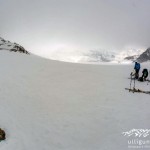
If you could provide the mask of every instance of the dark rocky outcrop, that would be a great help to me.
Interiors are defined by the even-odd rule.
[[[6,136],[5,131],[0,128],[0,141],[5,140]]]
[[[136,60],[137,61],[141,63],[144,62],[150,61],[150,48],[149,48],[139,56]]]
[[[7,41],[0,37],[0,50],[7,50],[12,52],[12,51],[14,52],[18,52],[27,54],[31,54],[26,50],[25,49],[25,48],[20,45],[16,43],[12,43],[9,41]]]
[[[30,54],[30,53],[21,46],[17,44],[18,45],[16,45],[11,49],[10,50],[10,51],[17,52],[17,51],[21,53]]]
[[[133,55],[135,56],[129,56],[124,58],[125,60],[129,60],[134,61],[135,59],[136,57],[137,59],[137,55]]]

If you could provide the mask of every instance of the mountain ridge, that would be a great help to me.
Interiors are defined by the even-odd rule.
[[[0,50],[7,50],[11,52],[18,52],[28,54],[30,54],[24,47],[19,44],[10,42],[11,41],[6,40],[1,37],[0,38]]]
[[[52,56],[48,58],[51,59],[58,60],[62,61],[78,63],[98,63],[96,64],[103,63],[130,63],[134,61],[137,61],[141,63],[143,62],[150,61],[150,48],[149,48],[145,51],[141,49],[131,49],[118,52],[114,51],[110,51],[99,49],[90,50],[86,52],[81,52],[79,53],[75,51],[76,52],[65,51],[67,50],[61,51],[57,51],[51,54]],[[28,54],[30,54],[24,47],[19,44],[15,43],[13,43],[0,37],[0,50],[7,50],[11,52],[18,52]]]
[[[136,60],[137,61],[141,63],[144,62],[150,61],[150,46],[146,51],[141,54]]]

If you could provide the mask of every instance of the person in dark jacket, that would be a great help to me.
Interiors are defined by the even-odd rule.
[[[135,62],[135,67],[134,65],[135,73],[135,79],[138,79],[139,77],[139,72],[141,67],[140,64],[141,63]]]

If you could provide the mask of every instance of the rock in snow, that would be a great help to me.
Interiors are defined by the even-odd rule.
[[[5,140],[5,131],[0,128],[0,141]]]

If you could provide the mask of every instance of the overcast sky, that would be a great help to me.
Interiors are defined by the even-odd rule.
[[[84,50],[95,49],[118,50],[122,50],[127,47],[136,48],[146,48],[150,46],[150,0],[0,0],[0,36],[4,38],[13,42],[17,42],[23,45],[27,49],[33,52],[37,52],[42,51],[49,52],[56,49],[67,49]]]

